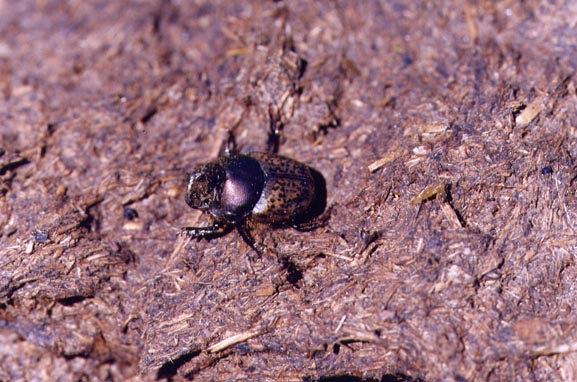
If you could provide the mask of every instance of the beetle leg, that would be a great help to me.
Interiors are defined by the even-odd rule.
[[[188,236],[187,237],[199,239],[199,240],[203,238],[209,239],[222,236],[229,232],[232,228],[228,225],[219,223],[220,222],[214,222],[212,226],[200,227],[185,227],[181,229],[181,234]]]
[[[280,133],[284,126],[282,120],[281,116],[279,111],[275,109],[272,105],[269,105],[269,111],[268,109],[269,119],[269,129],[267,143],[267,152],[275,154],[278,152],[280,140]]]
[[[249,228],[246,223],[241,223],[237,225],[237,229],[242,238],[245,242],[247,244],[254,250],[256,251],[260,258],[264,253],[264,249],[265,249],[263,245],[255,242],[254,238],[253,238]]]
[[[307,232],[321,227],[326,226],[331,216],[333,206],[330,206],[326,211],[310,220],[295,223],[291,226],[295,229],[302,232]]]
[[[225,145],[224,154],[226,156],[230,156],[239,152],[236,141],[235,136],[231,130],[229,130],[227,140]]]

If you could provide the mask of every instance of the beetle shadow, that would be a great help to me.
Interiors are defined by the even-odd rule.
[[[308,214],[308,218],[312,219],[316,218],[320,216],[325,212],[327,204],[327,193],[326,182],[323,175],[320,172],[313,168],[309,168],[313,177],[315,185],[315,196],[311,204],[311,209]]]

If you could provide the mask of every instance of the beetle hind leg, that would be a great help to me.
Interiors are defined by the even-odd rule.
[[[332,210],[334,206],[330,206],[328,209],[319,215],[309,220],[300,221],[296,222],[293,222],[292,227],[297,230],[303,232],[307,232],[326,226],[331,218]]]

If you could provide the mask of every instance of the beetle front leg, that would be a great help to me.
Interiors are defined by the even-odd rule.
[[[229,232],[232,228],[227,224],[223,224],[218,222],[214,222],[212,226],[200,227],[185,227],[181,229],[181,235],[186,235],[187,237],[199,239],[210,239],[222,236]]]
[[[269,129],[266,150],[269,154],[270,153],[276,154],[278,152],[280,143],[280,135],[284,125],[282,121],[281,115],[279,111],[275,109],[272,105],[269,105],[268,113],[269,115]]]
[[[237,145],[235,136],[232,131],[229,130],[227,140],[225,146],[224,152],[224,156],[231,156],[240,152]]]

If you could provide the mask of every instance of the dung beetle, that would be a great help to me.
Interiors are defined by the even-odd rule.
[[[263,254],[263,248],[255,243],[250,231],[252,223],[260,223],[275,228],[291,227],[304,231],[312,230],[325,223],[320,216],[326,207],[326,186],[323,176],[316,170],[298,161],[269,152],[256,152],[241,154],[235,149],[225,151],[224,155],[196,169],[190,176],[185,198],[188,205],[192,208],[208,212],[214,219],[213,224],[205,227],[184,227],[181,233],[196,239],[210,239],[222,236],[236,228],[245,242],[259,254]]]

